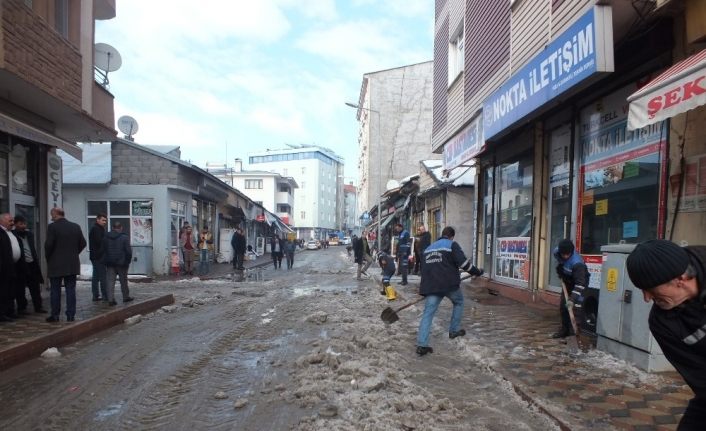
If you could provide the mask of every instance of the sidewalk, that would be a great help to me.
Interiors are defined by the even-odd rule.
[[[495,371],[512,384],[518,394],[555,419],[566,430],[574,429],[580,424],[583,428],[601,430],[613,428],[632,431],[675,430],[688,401],[694,395],[676,372],[662,373],[647,373],[602,351],[590,350],[574,355],[569,354],[565,340],[557,340],[550,337],[559,324],[558,311],[555,307],[533,308],[505,297],[489,294],[485,280],[464,282],[465,305],[464,326],[468,333],[461,343],[463,348],[477,357],[479,363]],[[411,299],[418,289],[418,277],[407,286],[399,286],[399,277],[394,277],[391,281],[403,298]],[[376,283],[380,283],[380,276],[371,268],[372,277]],[[450,308],[442,310],[437,314],[450,313]],[[439,321],[449,318],[444,315]]]

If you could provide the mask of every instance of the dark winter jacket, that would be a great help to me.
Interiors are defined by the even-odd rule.
[[[415,243],[415,250],[418,254],[422,254],[431,243],[431,235],[428,231],[423,233],[417,237],[417,241]]]
[[[94,223],[89,232],[89,257],[91,261],[100,261],[103,256],[103,252],[102,245],[105,234],[105,230],[103,226],[99,225],[98,223]]]
[[[699,296],[670,310],[664,310],[653,304],[649,317],[649,325],[651,333],[660,346],[665,356],[681,375],[692,390],[701,405],[706,405],[706,334],[704,330],[706,326],[706,252],[706,246],[688,246],[684,248],[689,255],[691,264],[696,270],[696,277],[699,290]],[[686,413],[688,415],[690,409],[696,408],[696,403],[690,403]],[[700,409],[699,413],[706,416],[706,412]]]
[[[398,257],[408,257],[410,254],[410,246],[411,248],[410,240],[410,236],[409,232],[404,228],[399,234],[398,253]]]
[[[589,286],[589,281],[590,275],[581,255],[575,250],[573,251],[571,256],[566,260],[563,259],[559,253],[558,248],[554,248],[554,256],[558,263],[557,268],[557,273],[564,282],[569,292],[573,291],[575,286],[580,286],[584,288]]]
[[[459,268],[467,271],[471,270],[472,266],[471,262],[466,257],[459,244],[443,236],[424,250],[420,289],[420,295],[427,295],[431,294],[438,295],[442,295],[460,288],[460,279]]]
[[[394,259],[391,256],[384,253],[381,253],[378,257],[378,261],[381,267],[382,271],[382,278],[383,282],[389,282],[392,276],[395,274],[396,270]]]
[[[237,233],[239,232],[234,232],[234,233],[231,239],[231,245],[233,249],[235,254],[241,255],[245,254],[246,250],[246,239],[244,235]]]
[[[286,241],[284,245],[284,250],[285,254],[289,256],[289,255],[293,256],[295,254],[296,248],[296,243],[293,241]]]
[[[79,254],[86,246],[86,241],[79,225],[64,218],[55,221],[48,226],[44,248],[47,265],[47,274],[48,278],[76,275],[80,274],[80,263]]]
[[[355,263],[360,264],[364,263],[363,258],[364,248],[363,243],[363,239],[361,238],[354,237],[352,242],[352,246],[354,255],[354,259]]]
[[[271,253],[275,253],[275,251],[276,240],[279,244],[279,255],[283,255],[284,249],[284,243],[285,243],[284,239],[273,237],[272,237],[270,241],[270,249]]]
[[[21,250],[22,248],[23,255],[18,264],[22,271],[26,274],[31,274],[40,283],[44,283],[39,260],[34,243],[34,237],[31,231],[26,230],[21,232],[13,229],[12,233],[17,237]],[[28,243],[30,249],[32,261],[31,263],[27,263],[24,254],[24,249],[23,245],[24,241]]]
[[[129,239],[125,232],[112,231],[107,233],[104,239],[103,244],[104,255],[103,256],[103,262],[106,266],[115,267],[129,266],[132,259],[132,251]]]

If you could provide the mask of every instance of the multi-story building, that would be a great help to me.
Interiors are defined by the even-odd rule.
[[[348,235],[352,233],[357,233],[360,223],[358,219],[357,202],[357,187],[352,183],[344,184],[343,188],[344,202],[343,208],[342,226],[341,230],[345,232]]]
[[[446,170],[476,158],[479,163],[477,196],[467,203],[478,212],[476,257],[495,289],[519,299],[558,302],[562,286],[553,270],[552,250],[562,238],[571,238],[589,266],[591,291],[597,292],[601,284],[602,246],[623,242],[630,244],[656,238],[702,243],[706,240],[703,224],[706,218],[699,166],[706,151],[706,131],[702,126],[706,112],[703,86],[697,87],[706,69],[706,53],[702,52],[706,38],[706,2],[695,0],[669,0],[634,2],[584,0],[566,1],[530,0],[511,2],[482,2],[462,0],[437,0],[435,14],[433,151],[443,152]],[[584,311],[597,310],[597,302],[587,301]],[[668,68],[693,53],[688,62]]]
[[[24,216],[36,234],[38,246],[44,241],[50,208],[62,205],[62,160],[56,153],[57,148],[63,149],[74,158],[81,159],[82,153],[76,142],[109,141],[115,137],[113,95],[94,79],[94,21],[114,18],[116,14],[115,0],[38,1],[4,0],[0,3],[0,211]]]
[[[275,172],[284,177],[293,177],[298,186],[294,195],[294,213],[290,221],[295,228],[299,238],[325,238],[329,232],[340,229],[341,223],[339,218],[343,212],[343,160],[331,150],[316,146],[302,146],[285,149],[269,150],[249,154],[249,166],[259,170]]]
[[[358,205],[360,214],[369,211],[378,204],[379,198],[386,190],[388,180],[401,178],[418,173],[420,160],[437,158],[441,157],[432,153],[430,149],[432,117],[433,62],[427,62],[364,74],[357,106],[357,118],[360,123],[358,140],[359,146],[359,184]]]
[[[293,225],[294,203],[294,193],[298,186],[294,178],[281,175],[276,172],[253,170],[243,171],[241,159],[235,159],[234,168],[228,168],[224,165],[207,163],[207,171],[243,193],[251,199],[276,215],[287,224]]]

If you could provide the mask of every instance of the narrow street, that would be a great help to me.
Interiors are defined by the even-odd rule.
[[[57,430],[76,429],[107,430],[163,429],[176,430],[235,429],[242,430],[401,430],[544,430],[559,429],[552,420],[521,399],[508,382],[492,371],[470,346],[471,337],[449,340],[446,334],[450,305],[443,302],[436,319],[432,336],[433,354],[418,358],[413,350],[421,304],[400,313],[400,321],[387,327],[380,319],[380,313],[388,304],[371,279],[356,282],[353,263],[342,247],[300,252],[296,256],[294,270],[275,270],[269,264],[243,284],[224,279],[163,281],[133,287],[175,294],[177,310],[146,315],[137,325],[122,325],[64,349],[60,358],[32,360],[0,375],[0,428]],[[398,306],[414,298],[413,288],[400,292]],[[465,326],[472,325],[471,301],[466,302]]]

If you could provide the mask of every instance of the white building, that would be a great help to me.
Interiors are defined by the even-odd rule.
[[[352,233],[359,234],[359,227],[360,223],[358,219],[359,214],[357,210],[357,190],[356,186],[352,184],[345,184],[343,188],[344,194],[343,226],[343,230],[347,235]]]
[[[290,222],[297,232],[300,238],[324,238],[328,232],[342,229],[343,199],[343,171],[344,165],[342,159],[330,150],[315,146],[303,146],[285,149],[271,150],[248,154],[249,167],[258,170],[276,172],[284,177],[292,177],[298,185],[294,195],[294,213]]]
[[[358,140],[360,151],[358,168],[360,181],[358,192],[358,207],[361,214],[377,205],[379,196],[385,192],[387,182],[391,179],[397,179],[418,173],[420,160],[441,158],[441,155],[433,154],[431,148],[433,77],[433,62],[432,61],[364,74],[359,97],[357,118],[360,123]]]
[[[243,193],[251,199],[279,217],[287,224],[293,225],[294,207],[294,190],[299,186],[294,178],[281,175],[275,171],[255,170],[242,171],[242,159],[235,159],[234,168],[228,168],[224,165],[207,163],[207,171],[227,184]]]

